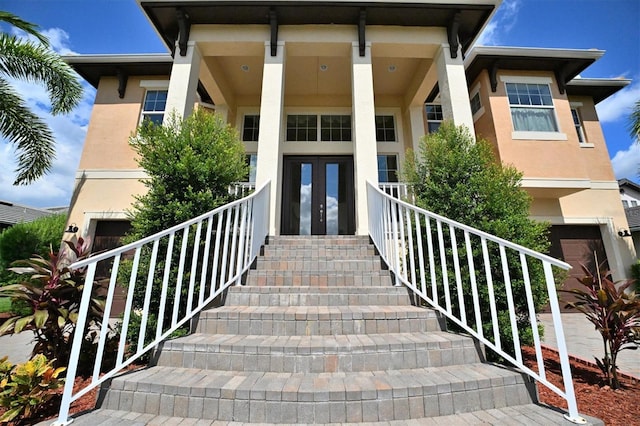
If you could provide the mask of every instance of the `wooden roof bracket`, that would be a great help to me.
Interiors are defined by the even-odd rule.
[[[362,8],[359,15],[358,27],[359,49],[359,56],[364,57],[366,53],[366,48],[365,50],[366,44],[365,32],[366,22],[366,9]]]
[[[497,90],[497,79],[498,61],[494,60],[492,64],[488,70],[489,74],[490,83],[492,92],[495,93]]]
[[[126,92],[126,88],[128,80],[128,77],[126,73],[120,69],[117,70],[118,86],[118,90],[119,98],[122,99],[124,98]]]
[[[180,56],[186,56],[187,50],[187,44],[189,39],[190,27],[190,23],[188,14],[181,8],[178,8],[176,11],[177,20],[179,32],[178,43]]]
[[[278,30],[278,23],[277,14],[275,9],[271,8],[269,12],[270,32],[270,52],[272,57],[278,56],[277,55]]]
[[[564,94],[566,90],[567,77],[566,76],[566,64],[561,67],[560,68],[555,70],[555,75],[557,82],[560,94]]]
[[[447,32],[451,58],[453,59],[457,58],[459,46],[459,39],[458,35],[460,27],[461,13],[459,10],[454,15],[449,25],[448,24]]]

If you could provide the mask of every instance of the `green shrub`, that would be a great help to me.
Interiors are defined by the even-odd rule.
[[[405,179],[412,184],[418,206],[443,216],[529,248],[544,253],[549,249],[548,224],[529,220],[530,196],[520,186],[522,174],[513,167],[503,165],[495,158],[491,145],[485,140],[474,141],[466,129],[444,121],[437,133],[425,136],[420,145],[420,153],[408,152],[404,173]],[[508,307],[498,244],[488,243],[501,339],[503,349],[513,353],[513,339],[507,315]],[[519,260],[515,253],[507,251],[509,258],[509,271],[521,344],[532,343],[524,284]],[[481,315],[485,336],[493,336],[486,278],[484,274],[484,263],[480,238],[472,238],[470,245],[476,269],[476,276],[479,293]],[[536,311],[548,301],[542,266],[539,262],[532,262],[528,265]],[[472,321],[475,316],[470,281],[470,271],[464,260],[460,267],[462,277],[466,317]],[[444,255],[449,266],[454,263],[449,232],[445,230],[443,234],[445,251]],[[466,244],[460,243],[460,235],[458,241],[458,259],[467,259]],[[451,299],[454,312],[459,311],[457,298],[454,294]],[[442,282],[442,271],[438,265],[435,272],[437,282]],[[449,283],[456,283],[456,278],[451,267],[448,273]],[[440,259],[440,247],[434,243],[434,259]],[[435,226],[432,226],[434,241],[438,241]]]
[[[636,261],[636,263],[631,265],[631,274],[632,278],[634,281],[634,285],[633,287],[638,291],[640,291],[640,259]]]
[[[51,390],[57,389],[63,385],[64,379],[57,378],[66,368],[54,368],[52,360],[48,360],[43,354],[38,354],[23,364],[14,365],[9,362],[7,357],[0,359],[0,404],[8,410],[0,418],[0,423],[13,420],[20,416],[24,419],[28,419],[45,403],[53,397]]]
[[[0,284],[19,281],[20,278],[6,269],[15,261],[29,258],[34,255],[47,256],[52,247],[55,252],[60,246],[67,217],[65,214],[57,214],[51,216],[43,217],[31,222],[23,223],[19,223],[11,227],[6,229],[0,233]]]

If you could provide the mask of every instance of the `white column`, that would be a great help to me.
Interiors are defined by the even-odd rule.
[[[376,185],[378,184],[377,155],[375,123],[375,112],[371,53],[371,44],[367,43],[364,57],[359,56],[359,44],[355,41],[352,45],[352,89],[353,139],[355,182],[356,212],[356,235],[368,235],[367,180]]]
[[[270,218],[269,231],[270,235],[277,235],[280,219],[281,182],[280,177],[282,173],[282,162],[280,144],[284,97],[285,46],[283,42],[278,42],[277,53],[276,57],[271,56],[270,42],[265,42],[265,55],[263,73],[257,158],[256,175],[256,187],[260,186],[267,181],[271,180],[270,209]]]
[[[201,55],[197,47],[191,40],[188,44],[186,56],[182,56],[176,51],[172,68],[167,97],[166,112],[170,114],[175,111],[178,116],[183,117],[188,116],[192,111],[197,98],[197,89],[201,60]]]
[[[449,44],[443,44],[436,56],[439,88],[444,119],[451,120],[457,125],[465,125],[469,130],[475,139],[473,121],[470,105],[469,96],[462,56],[460,51],[455,59],[451,58]]]
[[[409,107],[409,116],[411,133],[412,141],[412,148],[416,155],[419,151],[419,143],[422,137],[426,134],[425,123],[424,105],[420,105],[418,106],[413,106]]]

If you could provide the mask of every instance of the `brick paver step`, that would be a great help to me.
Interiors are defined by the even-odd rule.
[[[312,247],[326,246],[324,247],[347,246],[366,246],[370,245],[370,240],[368,236],[343,236],[315,235],[313,236],[270,236],[268,242],[264,247],[292,246],[299,247],[309,246]]]
[[[263,255],[258,259],[270,260],[283,259],[287,260],[294,259],[314,260],[319,259],[355,259],[360,258],[364,259],[373,258],[379,259],[373,246],[369,245],[365,246],[357,246],[334,246],[326,247],[302,246],[298,247],[280,246],[266,246],[263,250]]]
[[[359,335],[319,336],[248,336],[195,334],[164,342],[157,364],[163,366],[219,370],[231,370],[283,372],[348,372],[418,368],[481,362],[478,349],[470,337],[447,332],[431,332],[427,333],[398,333]]]
[[[568,426],[573,425],[564,418],[562,413],[539,404],[522,405],[463,413],[430,418],[376,422],[361,422],[361,426],[431,426],[454,425],[526,426],[559,425]],[[257,423],[198,419],[145,414],[120,410],[99,409],[90,413],[75,417],[73,425],[78,426],[111,426],[115,424],[120,426],[161,425],[232,426],[257,426]],[[604,426],[603,422],[588,416],[586,426]],[[260,422],[260,426],[275,426],[275,423]],[[51,421],[40,422],[37,426],[49,426]],[[325,404],[318,404],[317,410],[328,409]],[[298,423],[298,426],[307,426],[319,423]],[[324,425],[342,425],[342,423],[324,423]]]
[[[290,271],[307,271],[320,272],[343,271],[347,272],[366,271],[379,271],[385,269],[382,264],[380,258],[361,259],[363,258],[351,259],[348,258],[312,260],[314,259],[296,260],[291,260],[287,258],[275,260],[270,260],[265,258],[258,261],[256,267],[257,270]]]
[[[534,390],[530,382],[517,372],[487,364],[470,364],[447,367],[410,369],[406,370],[345,373],[274,373],[235,371],[216,371],[184,368],[154,367],[114,378],[102,408],[160,415],[248,422],[321,423],[338,422],[385,421],[450,415],[531,403]]]
[[[386,286],[370,287],[360,287],[336,286],[332,287],[288,286],[254,286],[246,285],[230,287],[227,294],[226,303],[229,306],[243,305],[248,306],[335,306],[358,305],[410,305],[410,299],[407,289],[403,287]]]
[[[436,331],[444,330],[444,324],[441,317],[432,310],[411,306],[372,306],[226,306],[201,312],[195,332],[212,334],[269,335],[280,335],[285,336],[357,334]]]
[[[275,271],[251,270],[243,283],[250,286],[254,285],[271,286],[318,286],[322,287],[347,286],[353,286],[357,287],[366,286],[381,286],[392,285],[391,275],[388,270],[369,271]]]

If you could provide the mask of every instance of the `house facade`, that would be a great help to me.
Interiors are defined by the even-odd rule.
[[[380,2],[350,2],[140,1],[141,7],[172,53],[164,55],[109,55],[68,57],[70,64],[98,90],[79,167],[69,220],[97,241],[124,232],[133,197],[143,192],[144,171],[139,169],[127,139],[144,119],[161,122],[168,113],[186,116],[195,108],[211,108],[239,131],[251,169],[250,180],[258,186],[271,181],[270,234],[368,234],[366,183],[397,182],[407,148],[415,149],[424,133],[436,130],[442,120],[450,120],[491,141],[500,160],[514,165],[524,173],[523,185],[533,197],[532,217],[551,222],[554,255],[569,261],[585,258],[595,244],[608,260],[616,278],[624,276],[635,254],[631,245],[617,235],[618,228],[628,227],[594,105],[628,84],[628,80],[594,80],[575,77],[604,53],[600,51],[504,48],[469,48],[498,7],[500,1]]]

